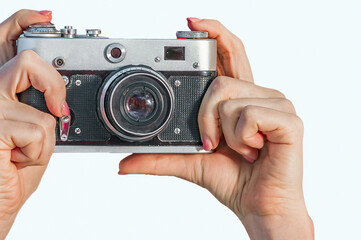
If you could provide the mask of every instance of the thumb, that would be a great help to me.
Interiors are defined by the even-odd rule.
[[[50,11],[38,11],[40,12],[33,10],[21,10],[15,13],[2,23],[0,25],[0,36],[5,36],[5,39],[11,41],[15,41],[22,33],[28,26],[36,23],[49,22],[52,20],[52,12]]]
[[[201,179],[203,168],[203,163],[202,165],[204,154],[133,154],[123,159],[119,164],[119,173],[117,173],[121,175],[130,174],[145,174],[165,176],[173,176],[178,177],[197,184],[202,186]]]

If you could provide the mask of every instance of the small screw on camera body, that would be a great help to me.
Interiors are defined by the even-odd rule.
[[[80,128],[76,128],[75,131],[75,133],[79,135],[81,133],[81,129]]]
[[[161,58],[159,57],[155,57],[154,61],[157,63],[159,63],[161,60]]]
[[[64,81],[66,86],[68,86],[70,82],[69,78],[66,76],[62,76],[62,77]]]
[[[199,63],[198,62],[194,62],[193,65],[194,70],[195,69],[199,68]]]
[[[60,68],[64,66],[65,64],[65,59],[62,57],[56,57],[53,62],[53,63],[56,68]]]
[[[75,81],[76,86],[80,86],[82,84],[81,79],[80,81],[79,79]]]
[[[180,129],[179,128],[175,128],[174,131],[175,134],[179,134],[180,133]]]

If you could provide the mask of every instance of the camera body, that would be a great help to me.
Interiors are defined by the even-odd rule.
[[[52,23],[31,25],[17,41],[18,52],[29,49],[34,51],[55,68],[62,76],[66,85],[67,101],[72,115],[57,119],[57,133],[56,152],[121,152],[144,153],[191,153],[204,152],[197,123],[198,111],[203,97],[209,85],[216,76],[217,50],[216,41],[209,39],[207,32],[177,32],[177,39],[113,39],[100,36],[100,29],[88,29],[86,35],[79,35],[73,27],[68,26],[58,31]],[[32,87],[18,95],[20,101],[48,113],[43,94]]]

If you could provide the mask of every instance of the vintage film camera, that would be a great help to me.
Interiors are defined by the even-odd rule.
[[[113,39],[100,36],[101,29],[88,29],[85,35],[78,35],[76,30],[69,25],[59,31],[52,23],[31,25],[17,41],[18,53],[27,49],[33,50],[60,73],[65,81],[67,93],[67,101],[72,115],[58,119],[56,152],[122,152],[145,153],[191,153],[204,152],[199,132],[197,120],[198,112],[202,99],[209,85],[216,76],[217,48],[215,40],[208,39],[208,32],[181,31],[177,33],[177,39]],[[48,112],[42,92],[31,88],[19,95],[19,100],[45,112]]]

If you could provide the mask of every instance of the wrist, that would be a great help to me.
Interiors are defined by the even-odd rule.
[[[312,219],[308,215],[307,211],[305,211],[301,213],[283,215],[261,216],[253,214],[246,215],[243,222],[251,240],[266,239],[291,239],[314,240],[314,228]]]

